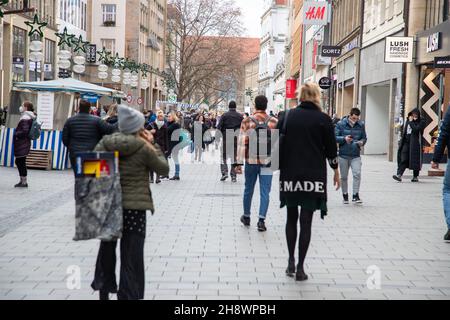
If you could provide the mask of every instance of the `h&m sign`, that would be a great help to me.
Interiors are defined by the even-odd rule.
[[[321,26],[326,25],[330,22],[330,4],[326,1],[305,1],[303,7],[303,25],[317,25]]]

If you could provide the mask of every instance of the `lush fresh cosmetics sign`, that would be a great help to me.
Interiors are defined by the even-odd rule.
[[[413,61],[414,41],[414,37],[386,37],[385,60],[386,63],[412,63]]]
[[[303,5],[303,25],[318,25],[320,26],[328,24],[330,20],[329,17],[330,16],[329,3],[326,1],[305,1]]]

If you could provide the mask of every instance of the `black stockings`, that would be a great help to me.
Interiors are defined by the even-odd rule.
[[[304,262],[306,257],[310,242],[311,238],[311,230],[313,217],[313,213],[314,212],[302,209],[300,215],[300,227],[301,225],[299,244],[299,262],[297,267],[298,271],[304,271]],[[287,209],[288,214],[286,228],[286,235],[288,247],[290,261],[295,261],[295,250],[297,239],[297,228],[299,217],[299,211],[298,207],[294,207]]]

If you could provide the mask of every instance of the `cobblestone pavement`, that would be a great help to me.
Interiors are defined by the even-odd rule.
[[[273,192],[267,223],[268,233],[258,233],[256,227],[258,196],[254,202],[254,218],[250,229],[241,226],[243,181],[241,176],[237,184],[219,182],[220,174],[217,164],[191,164],[186,155],[187,163],[182,165],[182,182],[165,181],[160,185],[151,185],[157,209],[156,215],[149,216],[145,251],[146,275],[146,299],[170,299],[189,300],[216,299],[220,300],[233,299],[249,300],[266,299],[450,299],[450,244],[442,241],[446,228],[441,206],[441,178],[423,178],[420,184],[396,183],[391,178],[396,166],[381,157],[364,157],[362,197],[365,202],[363,206],[343,205],[339,192],[330,192],[330,215],[323,221],[316,214],[313,226],[313,237],[306,263],[310,280],[304,283],[297,283],[283,274],[287,265],[287,252],[284,233],[285,211],[279,209],[278,194]],[[17,173],[12,169],[0,168],[0,299],[97,299],[89,285],[93,277],[98,241],[73,242],[74,222],[73,179],[70,172],[52,172],[30,171],[30,190],[15,190],[10,187],[16,183]],[[369,275],[365,271],[373,265],[380,269],[381,289],[370,290],[367,285]],[[71,265],[81,269],[81,289],[70,290],[67,285]],[[209,160],[215,158],[209,153]]]

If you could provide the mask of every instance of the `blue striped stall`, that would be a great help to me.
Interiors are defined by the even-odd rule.
[[[32,149],[41,150],[52,150],[53,152],[52,168],[55,170],[64,170],[69,168],[68,152],[62,141],[62,131],[42,131],[41,136],[38,140],[32,141]],[[7,128],[5,127],[1,129],[0,138],[0,166],[9,167],[14,167],[14,140],[13,140],[15,128]]]

